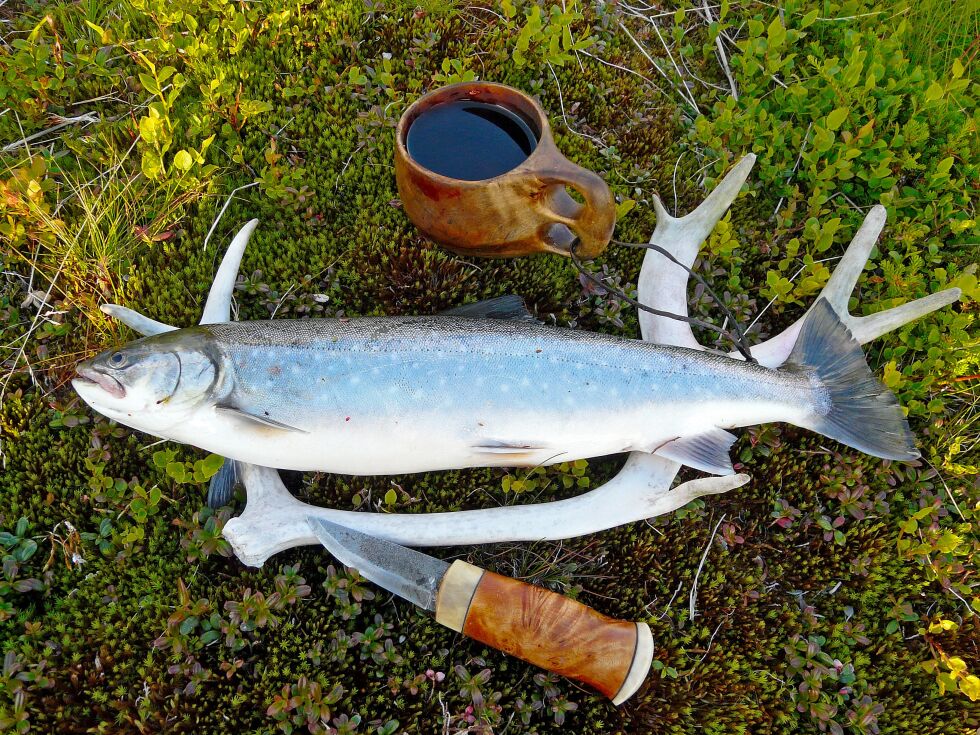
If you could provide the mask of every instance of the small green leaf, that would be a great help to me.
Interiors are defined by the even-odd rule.
[[[198,617],[192,616],[184,620],[179,627],[179,631],[181,635],[188,635],[198,625]]]
[[[925,102],[932,102],[941,99],[944,95],[944,88],[937,82],[933,82],[926,91],[925,96]]]
[[[145,151],[141,160],[141,169],[144,175],[149,179],[154,180],[160,177],[164,171],[160,156],[153,151]]]
[[[629,197],[616,205],[616,215],[617,221],[621,219],[636,207],[636,201],[630,198]]]
[[[193,160],[190,154],[185,150],[181,149],[174,157],[174,165],[182,171],[187,172],[193,167]]]
[[[819,12],[818,9],[813,9],[804,16],[801,22],[801,28],[806,28],[813,24],[816,20]]]
[[[155,78],[148,74],[140,73],[138,76],[141,83],[145,90],[151,93],[151,94],[159,96],[161,92],[160,88]]]
[[[947,530],[940,537],[935,544],[938,549],[944,553],[951,553],[961,544],[963,539],[959,536]]]
[[[771,48],[776,48],[780,46],[784,43],[786,36],[786,31],[779,17],[777,15],[767,28],[767,34],[769,42]]]
[[[385,504],[390,506],[394,505],[397,501],[397,492],[392,488],[387,491],[384,497]]]
[[[153,453],[152,457],[154,465],[159,468],[164,469],[173,459],[176,453],[172,450],[160,450]]]
[[[836,131],[841,125],[847,117],[849,109],[844,107],[834,109],[827,117],[827,125],[828,129]]]

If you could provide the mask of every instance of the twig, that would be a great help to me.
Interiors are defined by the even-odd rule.
[[[732,335],[726,330],[718,326],[693,317],[656,309],[640,302],[626,294],[623,290],[606,283],[586,268],[575,252],[577,241],[569,251],[569,257],[580,274],[592,283],[596,285],[637,309],[657,316],[683,322],[719,333],[731,340],[747,362],[755,362],[747,345],[737,337]],[[634,247],[653,249],[667,257],[693,275],[692,271],[680,263],[660,246],[655,244],[643,245],[619,242],[618,244]],[[714,297],[717,304],[723,309],[728,310],[718,298]],[[701,281],[702,285],[711,292],[706,283]]]
[[[16,109],[13,109],[14,113],[22,139],[23,144],[28,154],[29,159],[33,164],[33,155],[31,151],[30,146],[27,142],[23,128],[23,127]]]
[[[362,143],[352,152],[343,166],[341,171],[338,174],[335,180],[334,191],[337,187],[339,185],[339,181],[351,163],[353,158],[366,144]]]
[[[549,61],[547,65],[556,83],[558,93],[562,118],[569,131],[575,134],[593,141],[603,149],[608,147],[601,139],[575,130],[570,124],[567,119],[563,102],[563,96],[561,86],[553,67]]]
[[[692,620],[696,617],[696,601],[699,577],[709,552],[718,529],[728,514],[723,514],[715,526],[710,538],[706,546],[697,569],[689,597],[689,619]]]
[[[717,633],[725,622],[723,619],[715,628],[710,637],[704,653],[695,663],[692,667],[692,670],[704,661],[710,651],[714,639]]]
[[[29,136],[24,137],[22,127],[21,130],[22,138],[3,147],[2,152],[7,153],[22,147],[29,147],[30,143],[51,133],[77,123],[83,123],[87,125],[99,122],[100,118],[93,113],[85,113],[78,116],[67,118],[60,118],[61,122],[51,127],[40,131]],[[19,117],[18,118],[18,124],[20,124]]]
[[[951,490],[939,471],[931,461],[923,456],[923,460],[932,468],[943,485],[960,518],[965,521],[965,518]]]
[[[654,20],[650,22],[663,46],[681,84],[684,85],[684,77],[672,55],[669,48],[660,31],[659,26]],[[685,88],[688,94],[689,101],[697,114],[701,113],[690,90]]]
[[[790,184],[800,164],[807,145],[809,133],[812,128],[812,121],[808,126],[795,164],[785,183]],[[777,204],[771,217],[771,220],[775,218],[785,199],[785,197],[781,197]]]
[[[687,97],[673,82],[667,74],[663,70],[630,32],[622,22],[617,20],[618,25],[627,35],[641,53],[664,79],[668,81],[671,86],[683,100],[686,103],[697,109],[692,100]]]
[[[664,612],[656,619],[659,620],[663,619],[667,614],[674,600],[683,586],[683,581],[680,581],[677,587],[673,593],[666,606]],[[649,610],[649,603],[645,608],[645,610]]]
[[[223,206],[215,219],[204,240],[203,247],[205,250],[209,240],[216,228],[220,220],[236,193],[242,190],[257,186],[260,182],[256,181],[251,183],[237,187],[229,194]]]
[[[737,101],[738,95],[736,87],[728,62],[721,36],[720,31],[715,40],[718,57],[730,86],[733,98]],[[707,0],[702,0],[705,18],[710,25],[713,21],[713,17],[708,5]]]
[[[676,161],[672,176],[672,185],[674,201],[673,214],[676,218],[678,205],[678,198],[676,184],[676,178],[679,164],[685,152],[683,150],[678,157],[677,161]]]
[[[586,51],[582,50],[577,52],[595,60],[604,65],[621,70],[638,77],[666,97],[668,95],[649,78],[642,74],[630,68],[603,59]]]

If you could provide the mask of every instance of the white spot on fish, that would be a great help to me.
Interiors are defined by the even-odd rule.
[[[529,379],[525,377],[521,381],[521,386],[524,387],[529,387],[531,384]]]
[[[500,387],[501,392],[505,393],[509,392],[510,388],[508,384],[502,384]]]
[[[361,380],[359,376],[352,376],[350,380],[350,385],[355,385],[360,384]]]

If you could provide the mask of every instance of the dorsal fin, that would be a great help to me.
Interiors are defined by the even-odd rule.
[[[533,315],[527,309],[522,298],[516,295],[506,295],[456,307],[440,312],[439,315],[453,316],[471,318],[537,321]]]

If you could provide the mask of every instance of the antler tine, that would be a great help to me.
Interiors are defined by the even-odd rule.
[[[849,325],[855,338],[863,344],[867,343],[888,332],[898,328],[923,316],[953,303],[960,298],[962,291],[958,288],[951,288],[865,317],[851,317]]]
[[[176,330],[176,327],[154,320],[126,307],[116,304],[103,304],[99,309],[104,313],[120,321],[142,335],[149,336]]]
[[[838,314],[842,316],[848,314],[848,304],[850,296],[855,287],[885,224],[888,213],[884,206],[875,205],[868,213],[846,250],[834,269],[829,280],[821,291],[820,297],[825,298]]]
[[[252,219],[243,226],[234,237],[225,254],[215,277],[202,313],[200,324],[220,323],[229,321],[231,300],[241,260],[246,246],[252,234],[259,223],[258,219]]]
[[[746,180],[756,160],[755,154],[748,154],[737,163],[704,201],[694,210],[680,219],[669,215],[658,197],[654,197],[653,202],[658,222],[650,242],[666,249],[679,261],[689,268],[693,265],[700,247],[734,201]],[[648,251],[644,258],[638,282],[639,301],[656,309],[684,316],[688,314],[687,290],[688,271],[654,251]],[[662,318],[640,310],[639,317],[642,336],[648,341],[700,349],[704,349],[695,339],[688,323]]]
[[[849,299],[885,224],[888,210],[877,204],[869,212],[816,300],[824,297],[860,343],[864,344],[888,332],[956,301],[962,292],[958,288],[948,289],[866,317],[852,316],[848,309]],[[793,348],[806,314],[784,331],[751,348],[751,353],[763,366],[776,367],[786,360]],[[740,357],[736,352],[731,357]]]

